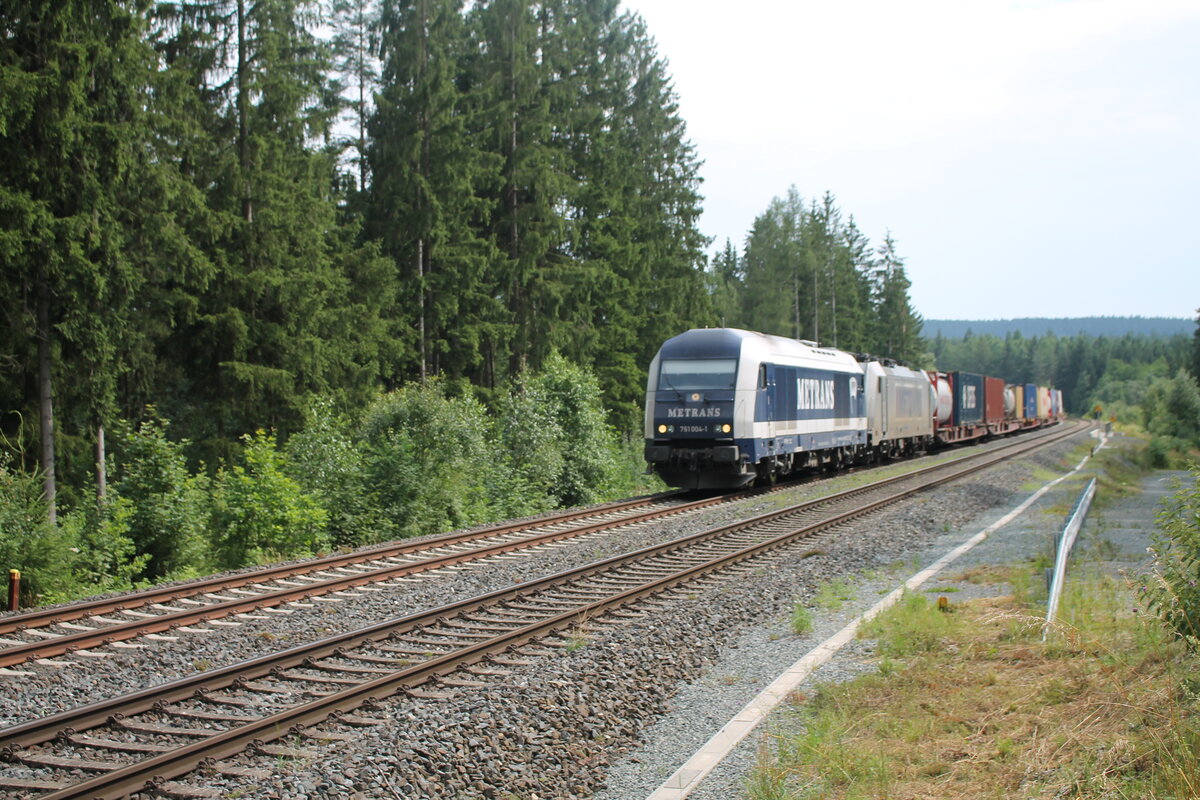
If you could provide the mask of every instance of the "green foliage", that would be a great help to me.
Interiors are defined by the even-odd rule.
[[[74,557],[70,560],[75,587],[69,595],[92,594],[130,590],[143,574],[151,556],[144,553],[138,554],[137,545],[131,535],[132,522],[136,512],[134,504],[126,498],[111,495],[105,502],[71,512],[62,519],[62,526],[67,537],[76,543],[71,550]],[[59,599],[71,599],[65,595]]]
[[[70,568],[74,543],[69,533],[48,521],[39,476],[15,470],[6,455],[0,454],[0,566],[5,577],[11,568],[22,572],[22,604],[27,605],[31,602],[52,602],[71,593],[74,583]]]
[[[286,457],[276,446],[274,435],[261,431],[243,437],[243,464],[234,464],[219,470],[213,482],[212,531],[220,567],[235,568],[249,564],[309,556],[319,552],[329,545],[325,530],[327,515],[324,509],[286,473]]]
[[[811,610],[800,601],[794,603],[789,619],[789,623],[792,630],[795,634],[800,635],[806,634],[812,631],[813,627],[813,616]]]
[[[1200,464],[1190,468],[1190,477],[1182,483],[1157,517],[1158,528],[1151,551],[1154,557],[1153,571],[1141,579],[1141,595],[1148,608],[1160,616],[1192,650],[1200,649]]]
[[[206,570],[212,563],[207,535],[209,508],[209,481],[203,474],[193,475],[188,469],[185,453],[189,444],[188,440],[172,441],[166,436],[170,425],[151,408],[146,419],[134,428],[125,423],[116,427],[113,438],[116,456],[111,491],[126,509],[123,524],[139,555],[146,558],[144,570],[136,574],[138,579],[158,580],[186,569]]]
[[[1018,333],[1011,333],[1002,339],[992,335],[970,335],[960,340],[938,336],[929,343],[939,370],[965,370],[1000,377],[1011,383],[1036,383],[1062,389],[1067,410],[1076,415],[1090,415],[1100,405],[1102,417],[1114,416],[1121,422],[1139,424],[1143,421],[1140,406],[1150,385],[1158,378],[1169,378],[1187,365],[1189,355],[1186,337],[1152,337],[1126,336],[1117,338],[1083,336],[1059,337],[1052,334],[1027,338]]]
[[[66,601],[89,595],[132,588],[148,560],[147,555],[138,555],[129,529],[134,506],[127,500],[113,496],[104,504],[92,504],[59,516],[58,524],[48,522],[39,478],[13,469],[4,456],[0,459],[0,570],[18,569],[22,573],[21,602],[23,606]]]
[[[1156,379],[1146,391],[1142,406],[1146,430],[1154,436],[1167,438],[1183,450],[1200,445],[1200,387],[1187,371],[1181,368],[1173,377]]]
[[[366,412],[360,433],[369,483],[376,488],[381,513],[396,535],[412,536],[477,524],[487,518],[487,498],[484,479],[492,460],[486,436],[489,426],[485,408],[472,397],[448,397],[442,381],[430,381],[424,385],[412,384],[379,398]]]
[[[828,343],[851,351],[870,352],[915,363],[924,360],[924,349],[920,340],[921,318],[912,307],[908,293],[910,284],[893,238],[889,235],[875,251],[852,219],[845,220],[831,192],[806,204],[794,186],[784,198],[775,198],[755,221],[740,260],[729,243],[714,261],[708,278],[719,318],[728,325]]]
[[[561,467],[554,479],[552,489],[558,505],[579,505],[593,502],[611,492],[618,468],[616,456],[617,446],[615,434],[606,422],[597,380],[591,373],[569,362],[559,354],[553,354],[542,369],[527,380],[531,390],[545,406],[558,432],[558,450],[561,455]]]
[[[392,535],[392,526],[381,512],[378,499],[368,475],[365,450],[355,437],[352,423],[334,410],[332,401],[327,398],[317,398],[309,406],[304,429],[290,438],[286,446],[286,461],[288,474],[327,511],[327,525],[331,543],[336,547],[351,547],[383,541]]]
[[[863,625],[860,635],[867,638],[879,638],[878,648],[882,655],[900,658],[937,651],[943,638],[953,627],[956,619],[953,615],[940,612],[929,598],[922,594],[907,593],[901,601],[883,613],[880,617],[869,621]]]

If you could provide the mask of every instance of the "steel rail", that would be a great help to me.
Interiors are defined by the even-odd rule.
[[[450,554],[445,554],[338,578],[329,578],[302,586],[266,591],[256,595],[221,601],[100,627],[93,630],[58,635],[54,638],[8,646],[0,650],[0,667],[8,667],[34,659],[47,658],[102,646],[152,633],[159,633],[240,613],[248,613],[335,592],[501,554],[528,549],[551,542],[578,537],[599,531],[686,512],[739,499],[741,495],[708,498],[623,518],[603,520],[592,524],[533,536]]]
[[[472,531],[448,533],[418,541],[402,541],[346,553],[336,554],[292,564],[273,566],[233,575],[147,589],[112,597],[83,601],[66,606],[32,610],[0,618],[0,635],[37,627],[184,598],[329,569],[500,535],[545,527],[596,515],[618,512],[684,495],[678,490],[615,502],[521,522],[505,522]]]
[[[247,747],[296,734],[337,714],[390,696],[493,655],[564,628],[573,623],[624,606],[705,575],[726,568],[906,498],[915,493],[979,471],[1004,460],[1070,436],[1077,430],[1003,450],[1002,454],[967,466],[962,463],[980,457],[954,460],[920,472],[925,479],[916,487],[908,488],[825,519],[802,526],[697,565],[691,566],[479,643],[464,647],[300,705],[285,709],[170,752],[150,757],[44,796],[40,800],[67,800],[71,798],[118,798],[190,772],[201,765],[244,751]],[[682,543],[695,544],[732,529],[740,529],[798,512],[793,508],[764,514],[746,521],[608,559],[477,598],[442,607],[440,616],[453,616],[485,604],[484,599],[526,594],[535,586],[541,588],[566,579],[577,580],[622,564],[646,558],[646,554],[679,548]],[[930,476],[928,471],[957,467],[944,476]],[[889,479],[875,484],[881,486],[897,482]],[[854,489],[834,496],[852,495]]]
[[[451,616],[476,611],[480,607],[580,579],[632,560],[640,560],[788,517],[900,482],[928,477],[931,472],[963,467],[966,461],[982,461],[927,484],[892,495],[890,501],[987,467],[1078,433],[1073,430],[1031,441],[1024,441],[999,450],[974,454],[874,482],[714,528],[653,545],[439,607],[373,625],[228,666],[193,675],[133,693],[96,702],[0,730],[0,753],[49,741],[65,729],[77,732],[102,725],[115,713],[134,714],[150,710],[157,705],[185,699],[199,692],[219,690],[303,663],[306,659],[319,659]]]

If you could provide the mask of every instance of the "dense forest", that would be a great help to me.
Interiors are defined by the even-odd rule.
[[[23,569],[25,601],[46,601],[583,503],[650,488],[638,478],[638,425],[646,366],[662,341],[688,328],[724,323],[947,368],[991,355],[924,340],[896,241],[870,242],[830,193],[805,200],[795,188],[768,203],[739,248],[730,241],[710,259],[697,223],[702,207],[699,166],[663,60],[643,22],[611,0],[237,0],[12,2],[0,5],[0,320],[0,567]],[[1024,361],[997,362],[996,375],[1048,375],[1079,390],[1110,377],[1104,359],[1136,365],[1150,357],[1157,377],[1182,364],[1177,344],[1081,355],[1059,339],[1049,368],[1042,339],[1021,344]]]
[[[877,349],[914,347],[920,323],[908,306],[903,268],[889,240],[878,255],[829,197],[804,206],[795,193],[770,205],[739,255],[729,248],[710,271],[700,231],[700,162],[679,116],[667,68],[643,22],[611,0],[336,0],[245,0],[42,2],[15,0],[0,7],[0,252],[5,272],[0,308],[0,559],[28,570],[27,592],[47,599],[336,546],[350,546],[631,491],[637,447],[621,440],[637,431],[645,368],[662,340],[690,327],[728,323]],[[902,324],[883,326],[879,314],[894,306]]]

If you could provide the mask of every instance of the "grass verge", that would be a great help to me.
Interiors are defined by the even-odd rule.
[[[1132,592],[1124,583],[1081,565],[1068,583],[1061,621],[1042,642],[1041,580],[1025,565],[972,576],[976,580],[1003,582],[1014,588],[1011,595],[951,604],[952,613],[939,613],[933,599],[913,593],[863,631],[879,641],[880,671],[846,683],[821,687],[813,698],[797,697],[772,726],[744,795],[755,800],[838,800],[926,798],[1145,798],[1149,800],[1200,796],[1200,663],[1181,648],[1155,619],[1135,613]]]

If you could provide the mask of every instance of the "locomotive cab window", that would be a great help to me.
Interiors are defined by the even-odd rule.
[[[692,391],[697,390],[731,390],[735,388],[736,371],[737,365],[736,359],[679,359],[663,361],[660,365],[658,389],[663,390]]]

